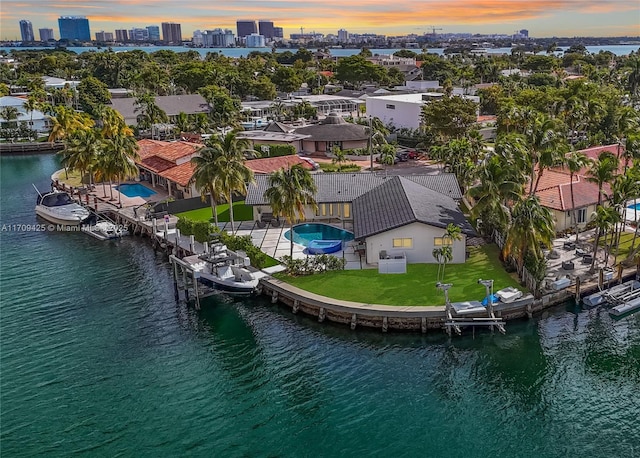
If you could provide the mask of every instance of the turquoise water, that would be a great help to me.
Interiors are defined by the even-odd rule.
[[[140,197],[147,198],[157,193],[149,188],[145,186],[137,183],[130,184],[127,183],[116,186],[116,189],[123,194],[128,197]]]
[[[636,203],[638,204],[632,204],[627,206],[627,208],[638,211],[640,211],[640,203]]]
[[[354,239],[354,233],[330,225],[319,223],[305,223],[293,226],[294,234],[294,242],[306,247],[312,240],[335,240],[350,241]],[[291,240],[291,230],[287,230],[284,235],[287,240]]]
[[[11,225],[35,223],[33,182],[41,189],[47,188],[49,175],[59,167],[51,156],[1,157],[0,254],[0,454],[9,457],[125,456],[282,457],[320,456],[575,457],[631,457],[640,455],[640,313],[615,322],[604,310],[579,311],[570,305],[554,309],[538,320],[508,323],[506,336],[483,333],[449,340],[441,334],[384,334],[319,323],[261,300],[236,301],[222,297],[208,299],[201,313],[174,302],[169,269],[164,256],[153,251],[144,240],[132,237],[106,244],[80,233],[13,231]]]

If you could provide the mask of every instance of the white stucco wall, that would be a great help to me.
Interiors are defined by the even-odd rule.
[[[556,232],[561,232],[571,228],[573,228],[573,219],[569,212],[556,210],[553,210],[553,215],[556,222],[555,229]],[[588,222],[590,222],[592,218],[592,214],[596,211],[596,205],[594,204],[586,207],[586,220],[583,222],[578,224],[579,229],[584,229]]]
[[[421,223],[416,222],[386,232],[366,238],[366,251],[367,263],[372,264],[377,264],[379,259],[379,254],[381,250],[385,250],[388,254],[403,251],[406,253],[408,263],[437,263],[432,254],[434,247],[434,238],[443,236],[445,232],[443,228],[438,228]],[[466,238],[463,234],[461,241],[454,241],[453,248],[453,259],[450,263],[464,263],[466,255]],[[413,239],[413,248],[393,248],[393,238],[409,238]]]
[[[398,100],[386,97],[369,97],[366,101],[366,111],[367,115],[377,117],[385,124],[391,124],[398,128],[410,128],[414,129],[419,127],[421,110],[423,104],[420,102]]]

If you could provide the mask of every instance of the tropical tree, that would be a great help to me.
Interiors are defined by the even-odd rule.
[[[556,120],[544,114],[537,114],[532,120],[530,124],[526,126],[524,134],[529,148],[529,160],[531,169],[530,174],[530,188],[529,192],[531,195],[535,193],[540,180],[545,168],[555,165],[558,161],[558,156],[557,152],[561,137]],[[536,169],[538,172],[536,177]]]
[[[544,257],[541,246],[551,246],[554,235],[554,222],[552,212],[547,208],[542,206],[538,198],[534,195],[530,195],[524,199],[515,203],[511,213],[512,217],[503,250],[503,257],[515,256],[518,271],[521,275],[525,257],[529,256],[538,261]]]
[[[16,121],[19,115],[19,111],[16,107],[12,106],[7,106],[0,109],[0,118],[5,121],[2,126],[2,130],[8,133],[5,135],[13,136],[13,134],[8,134],[9,129],[14,129],[18,126]]]
[[[338,169],[338,171],[341,171],[343,166],[345,165],[348,160],[347,160],[345,151],[343,150],[338,146],[334,146],[332,149],[333,158],[332,159],[332,163],[337,165]]]
[[[597,204],[599,207],[602,203],[603,189],[605,183],[610,183],[616,174],[619,166],[619,160],[612,152],[604,151],[598,155],[598,159],[592,163],[588,171],[588,175],[587,180],[598,185],[598,200]]]
[[[305,220],[305,206],[310,206],[317,211],[317,204],[315,200],[315,194],[317,190],[315,183],[310,173],[299,164],[297,164],[287,169],[281,169],[271,174],[268,179],[269,188],[265,192],[264,196],[269,203],[275,216],[282,216],[286,218],[290,225],[293,232],[293,225],[296,220],[301,221]],[[291,239],[290,252],[290,257],[293,257],[293,250],[294,238],[292,233]]]
[[[29,125],[30,129],[33,129],[33,112],[39,107],[39,103],[37,99],[33,96],[29,96],[25,102],[24,101],[23,106],[26,111],[26,112],[30,114],[30,121]]]
[[[234,233],[233,193],[239,193],[246,196],[247,188],[247,184],[254,181],[253,173],[245,164],[245,155],[256,155],[255,151],[251,149],[251,142],[247,139],[237,137],[238,131],[230,131],[223,137],[212,137],[212,141],[208,145],[213,151],[211,154],[215,156],[215,168],[217,172],[216,188],[221,190],[224,194],[229,206],[231,229]]]
[[[152,137],[153,139],[153,125],[159,123],[164,123],[168,122],[168,117],[165,111],[160,108],[156,103],[154,94],[146,92],[137,96],[135,102],[135,107],[134,112],[139,113],[137,116],[137,121],[139,129],[147,130],[151,129]]]
[[[62,165],[66,168],[80,171],[81,175],[81,180],[84,179],[86,172],[89,171],[89,184],[92,185],[92,170],[96,163],[100,149],[100,140],[93,129],[79,129],[68,136],[65,140],[65,148],[59,153],[62,157]]]
[[[218,226],[217,202],[221,201],[224,197],[224,191],[221,186],[220,175],[217,164],[219,149],[204,147],[197,152],[199,153],[190,160],[194,167],[194,172],[191,181],[199,191],[203,200],[209,194],[213,217],[216,227]]]
[[[458,241],[462,239],[461,228],[452,223],[449,223],[442,238],[442,245],[439,247],[434,249],[432,254],[435,257],[439,264],[437,277],[440,282],[444,281],[446,265],[453,260],[453,250],[455,241]]]
[[[565,164],[570,173],[570,184],[571,206],[571,216],[576,238],[576,245],[579,240],[579,234],[577,222],[577,217],[575,205],[574,186],[574,176],[581,170],[589,166],[591,161],[587,156],[582,153],[576,151],[572,151],[565,157]]]
[[[139,146],[132,134],[130,135],[118,135],[112,138],[108,139],[104,142],[103,154],[106,158],[105,162],[108,170],[111,175],[111,179],[116,178],[119,185],[123,179],[129,178],[137,176],[139,172],[136,163],[140,159],[137,151]],[[118,203],[121,204],[121,194],[119,191],[118,196]]]
[[[593,220],[596,227],[596,236],[594,241],[592,262],[590,268],[590,272],[595,271],[595,264],[601,236],[605,235],[605,240],[608,232],[615,224],[619,216],[616,209],[612,207],[606,207],[602,205],[598,205],[592,217]],[[608,249],[605,251],[606,255],[605,264],[608,260]]]
[[[94,123],[87,115],[81,113],[77,113],[73,110],[65,106],[58,106],[55,110],[55,116],[51,118],[52,126],[48,141],[64,140],[68,134],[69,135],[77,130],[86,130],[93,127]]]

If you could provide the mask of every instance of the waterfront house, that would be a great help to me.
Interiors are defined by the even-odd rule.
[[[433,255],[433,250],[446,244],[452,244],[452,263],[464,263],[466,254],[466,237],[476,234],[453,198],[424,186],[404,177],[395,176],[355,199],[352,204],[355,239],[365,244],[366,250],[366,263],[373,264],[388,256],[401,253],[405,256],[408,263],[434,263],[438,262]],[[448,224],[453,224],[461,228],[461,241],[454,241],[443,236]]]
[[[27,100],[26,98],[10,96],[0,97],[0,109],[3,109],[7,107],[13,107],[17,109],[18,113],[18,117],[14,121],[18,127],[21,123],[25,123],[29,128],[40,133],[48,133],[50,128],[50,118],[41,111],[37,110],[30,112],[25,109],[24,105]],[[7,123],[3,118],[1,122],[3,129]]]
[[[169,196],[179,199],[200,196],[195,186],[189,183],[193,174],[194,168],[190,161],[203,145],[199,144],[179,141],[172,142],[144,139],[137,142],[140,148],[138,152],[140,159],[137,163],[142,179],[151,183],[153,187],[159,186],[165,188]]]
[[[598,200],[599,191],[597,184],[588,181],[588,168],[582,169],[573,175],[573,185],[574,205],[571,199],[571,176],[567,167],[557,167],[544,171],[535,194],[540,200],[541,204],[552,211],[555,222],[555,232],[562,232],[574,226],[573,213],[575,212],[578,228],[583,230],[591,219],[591,215],[595,212]],[[595,161],[600,153],[607,151],[617,156],[621,155],[625,149],[620,145],[614,144],[588,148],[578,151]],[[603,200],[606,201],[611,192],[610,184],[604,184],[603,191],[605,195]],[[620,162],[618,173],[624,173],[624,161]]]
[[[366,246],[366,259],[368,263],[376,264],[381,253],[405,252],[407,262],[435,262],[432,252],[442,240],[447,224],[452,223],[462,228],[463,240],[454,243],[454,263],[464,262],[465,254],[466,236],[474,233],[457,204],[461,197],[460,188],[454,175],[448,173],[437,175],[386,176],[367,173],[322,173],[312,175],[317,189],[315,199],[318,205],[317,211],[308,205],[304,210],[305,220],[330,223],[344,226],[348,222],[353,223],[355,238]],[[254,218],[257,222],[263,213],[273,212],[263,194],[268,188],[268,175],[255,176],[255,182],[249,185],[245,203],[253,206]]]

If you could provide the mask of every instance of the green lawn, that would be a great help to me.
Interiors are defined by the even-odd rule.
[[[310,292],[338,299],[367,303],[403,306],[434,305],[444,305],[444,294],[435,287],[438,264],[408,264],[406,274],[380,274],[374,269],[339,271],[300,277],[289,277],[283,274],[277,274],[278,278]],[[452,302],[484,299],[485,287],[476,283],[479,278],[494,280],[494,292],[511,285],[523,289],[515,278],[506,272],[498,258],[499,250],[495,244],[478,247],[469,247],[471,255],[465,264],[449,264],[446,269],[445,282],[454,284],[449,291],[449,297]]]
[[[213,221],[212,210],[210,206],[208,206],[203,208],[176,214],[179,217],[185,217],[195,221]],[[234,221],[249,221],[253,220],[253,214],[252,207],[245,205],[244,201],[233,202]],[[219,222],[230,222],[229,206],[228,204],[217,205],[218,217]]]

